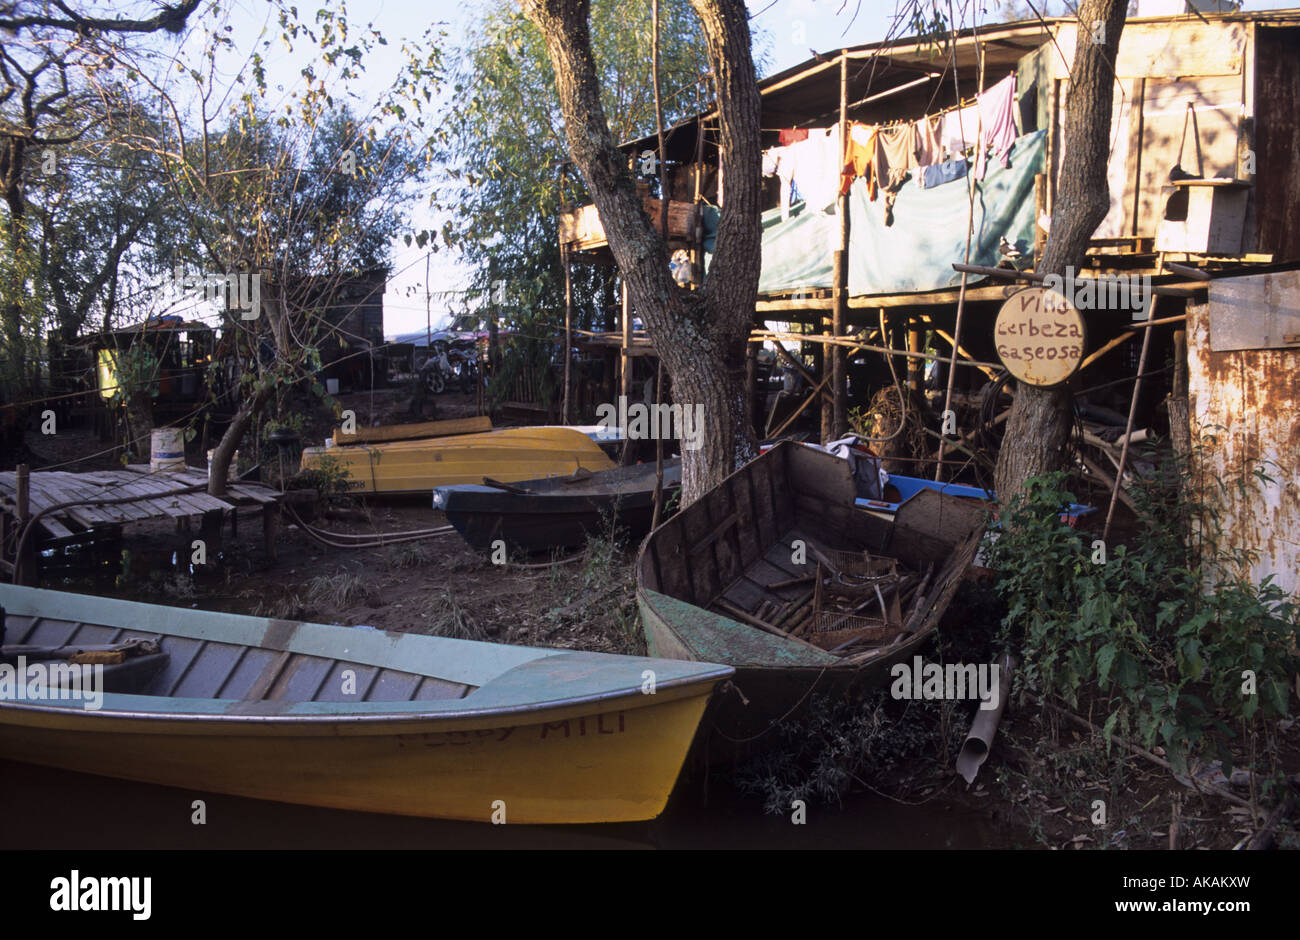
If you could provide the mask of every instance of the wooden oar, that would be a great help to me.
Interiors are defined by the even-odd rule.
[[[813,644],[772,625],[764,622],[729,603],[723,600],[719,600],[714,603],[730,616],[770,633],[790,640],[821,652],[825,651]]]
[[[499,489],[513,494],[522,495],[529,495],[530,491],[528,489],[501,482],[488,477],[483,477],[482,480],[483,485]]]

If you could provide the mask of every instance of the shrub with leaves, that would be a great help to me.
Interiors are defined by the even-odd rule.
[[[1255,585],[1241,576],[1241,560],[1222,548],[1215,513],[1186,496],[1180,478],[1142,481],[1137,496],[1141,527],[1132,544],[1109,551],[1059,521],[1061,507],[1074,501],[1061,472],[1033,479],[1003,513],[1002,526],[990,533],[989,561],[999,573],[998,589],[1009,610],[1003,622],[1003,641],[1021,657],[1016,697],[1056,695],[1074,707],[1084,695],[1099,694],[1107,712],[1102,731],[1108,738],[1117,731],[1149,748],[1160,741],[1177,771],[1185,774],[1189,758],[1209,749],[1230,768],[1233,760],[1228,745],[1235,725],[1253,733],[1261,719],[1287,715],[1289,673],[1295,669],[1293,654],[1300,631],[1297,604],[1269,579]]]

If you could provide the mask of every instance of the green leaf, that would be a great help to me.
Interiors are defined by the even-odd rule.
[[[1103,726],[1102,730],[1102,734],[1107,744],[1108,752],[1110,747],[1115,726],[1120,713],[1118,709],[1110,714]]]
[[[1096,655],[1096,662],[1098,673],[1098,685],[1105,688],[1111,669],[1119,650],[1115,642],[1105,644],[1099,649]]]

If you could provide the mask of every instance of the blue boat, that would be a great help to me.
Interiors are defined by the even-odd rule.
[[[884,488],[884,499],[856,498],[856,505],[885,518],[892,518],[903,504],[923,490],[933,490],[945,495],[971,500],[990,505],[997,503],[995,494],[982,488],[956,483],[946,483],[908,476],[890,474]],[[1096,511],[1095,507],[1072,502],[1061,515],[1061,520],[1072,526],[1083,516]]]

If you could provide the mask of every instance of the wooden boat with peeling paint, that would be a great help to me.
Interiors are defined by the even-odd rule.
[[[6,759],[199,791],[359,811],[468,820],[534,823],[581,823],[643,820],[658,816],[669,797],[713,688],[733,672],[723,665],[514,646],[166,607],[0,584],[5,631],[0,662],[9,657],[11,674],[19,655],[99,658],[104,667],[101,703],[17,694],[0,679],[0,755]]]
[[[900,505],[891,518],[881,518],[855,505],[856,488],[848,463],[822,451],[786,441],[765,452],[648,535],[637,561],[637,597],[650,655],[675,659],[720,662],[735,667],[734,691],[714,699],[704,725],[719,733],[709,750],[735,756],[757,748],[776,722],[797,712],[814,695],[839,695],[869,689],[887,680],[889,666],[914,654],[938,625],[977,550],[984,527],[985,509],[973,502],[924,488]],[[847,596],[868,614],[845,612],[831,606]]]
[[[590,433],[571,427],[514,428],[420,439],[303,449],[300,470],[344,474],[349,491],[364,494],[428,494],[437,486],[482,482],[484,476],[508,483],[551,476],[566,476],[580,469],[594,472],[614,468],[614,464]]]
[[[464,539],[475,549],[488,552],[498,538],[512,548],[530,552],[584,545],[588,537],[615,527],[638,542],[651,528],[657,475],[655,464],[647,463],[601,471],[512,483],[468,484],[434,488],[433,508],[442,511]],[[681,483],[681,462],[679,458],[664,461],[663,485],[666,500]]]

